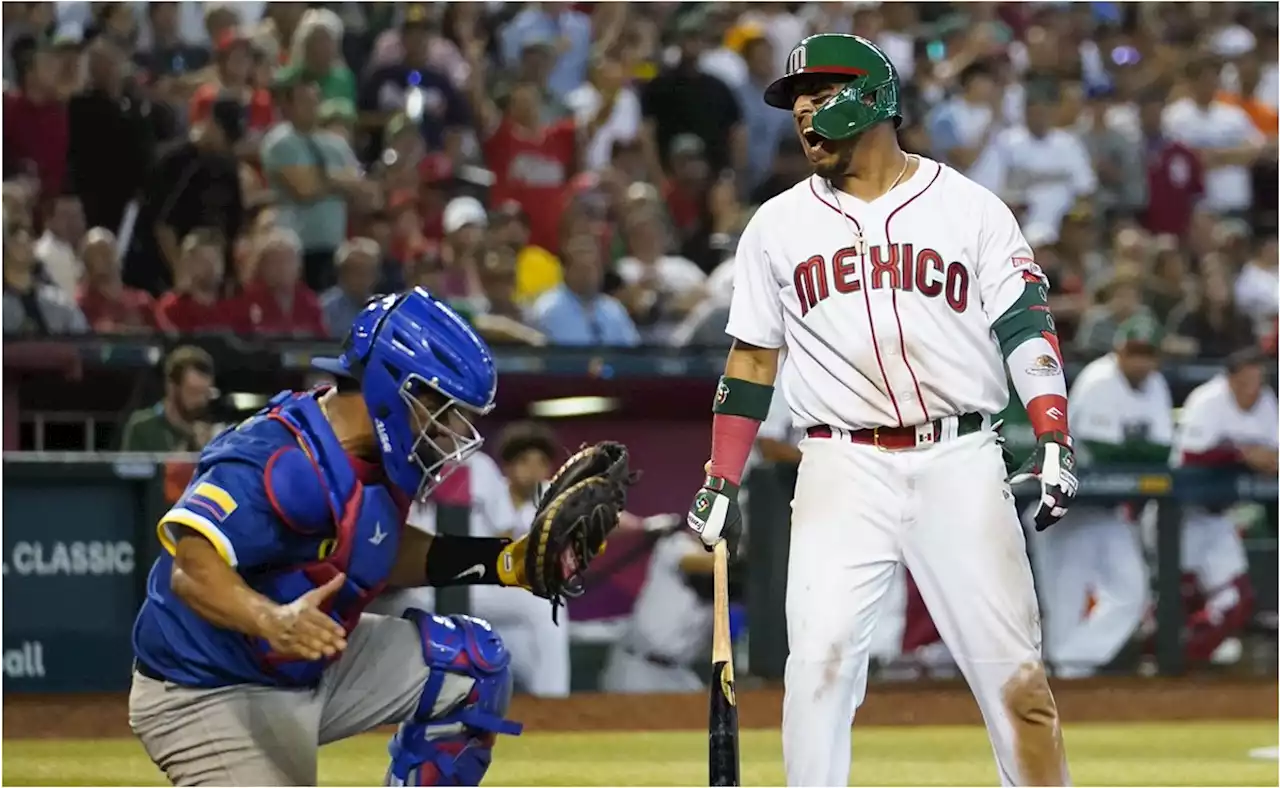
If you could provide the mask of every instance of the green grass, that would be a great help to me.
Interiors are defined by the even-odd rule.
[[[1278,785],[1276,761],[1250,760],[1248,750],[1277,744],[1276,723],[1179,723],[1069,726],[1064,733],[1075,784],[1190,786],[1241,785]],[[694,732],[534,734],[501,740],[485,785],[699,785],[706,780],[706,738],[695,731]],[[852,785],[997,785],[992,755],[983,731],[975,726],[862,728],[856,732]],[[3,782],[10,785],[163,785],[163,779],[135,741],[6,740],[3,745]],[[385,737],[363,736],[327,747],[321,753],[320,777],[322,785],[378,785],[386,765]],[[744,785],[778,785],[783,783],[779,737],[777,731],[744,731],[741,746]]]

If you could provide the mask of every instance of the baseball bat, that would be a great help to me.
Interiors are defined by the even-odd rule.
[[[710,691],[709,738],[709,786],[740,786],[739,732],[730,633],[728,604],[728,559],[726,543],[722,540],[714,547],[714,601],[712,655],[713,669]]]

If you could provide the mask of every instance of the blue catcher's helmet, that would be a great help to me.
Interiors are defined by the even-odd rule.
[[[479,448],[483,440],[467,415],[480,416],[493,409],[498,375],[488,346],[454,310],[419,287],[406,293],[375,298],[356,316],[339,358],[314,359],[315,368],[357,380],[374,426],[387,475],[395,485],[417,499],[427,494],[454,468]]]

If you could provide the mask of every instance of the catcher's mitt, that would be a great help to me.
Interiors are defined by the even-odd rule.
[[[620,514],[624,510],[627,488],[636,480],[628,466],[628,452],[624,445],[614,442],[603,442],[592,446],[585,446],[565,462],[548,483],[542,495],[530,530],[525,558],[526,579],[533,594],[551,600],[553,621],[557,620],[558,609],[564,598],[582,594],[582,576],[595,556],[602,550],[606,537],[617,526]]]

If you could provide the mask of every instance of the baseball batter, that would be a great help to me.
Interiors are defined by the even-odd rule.
[[[1045,651],[1058,676],[1077,678],[1091,675],[1116,657],[1140,625],[1148,600],[1149,580],[1139,532],[1133,521],[1132,506],[1101,506],[1074,507],[1062,525],[1046,533],[1033,552],[1045,620]],[[1159,331],[1153,320],[1140,316],[1123,323],[1116,336],[1115,351],[1088,364],[1074,380],[1070,393],[1070,418],[1081,463],[1103,464],[1112,467],[1165,465],[1173,439],[1172,402],[1167,382],[1158,370]],[[1091,592],[1096,603],[1086,616],[1086,600]]]
[[[1176,466],[1246,470],[1274,477],[1277,472],[1277,401],[1275,393],[1264,382],[1262,352],[1248,349],[1230,357],[1226,373],[1217,376],[1193,390],[1183,405],[1172,462]],[[1190,661],[1207,661],[1224,640],[1246,625],[1253,610],[1254,591],[1248,576],[1247,558],[1240,536],[1220,507],[1188,507],[1185,513],[1182,558],[1184,572],[1192,575],[1203,602],[1201,609],[1190,611],[1190,633],[1185,647]]]
[[[901,151],[894,128],[900,119],[898,74],[881,49],[857,35],[822,34],[806,38],[789,54],[787,73],[766,90],[765,102],[790,111],[815,174],[761,206],[750,221],[737,250],[728,332],[735,340],[715,397],[711,465],[687,518],[707,546],[737,535],[740,473],[772,396],[781,348],[788,352],[780,383],[797,426],[806,430],[793,506],[786,611],[790,652],[785,672],[782,751],[789,785],[846,785],[850,775],[849,727],[865,693],[870,637],[897,564],[907,565],[983,712],[1003,785],[1063,785],[1068,779],[1058,717],[1041,659],[1038,609],[1024,539],[990,417],[1008,404],[1008,370],[1039,441],[1026,473],[1040,477],[1039,530],[1061,519],[1076,491],[1065,385],[1045,280],[1009,209],[988,191],[940,163]]]
[[[578,592],[581,574],[615,524],[628,480],[624,451],[616,443],[583,451],[557,476],[576,485],[549,489],[527,539],[434,536],[402,527],[410,505],[436,489],[448,471],[477,450],[482,441],[468,418],[492,409],[497,375],[488,348],[454,311],[420,289],[371,301],[357,316],[339,359],[317,359],[316,366],[340,377],[337,388],[278,394],[263,410],[214,439],[203,451],[190,486],[157,525],[164,551],[151,570],[133,632],[135,666],[129,704],[130,725],[151,758],[175,785],[315,785],[319,745],[397,723],[385,785],[478,785],[489,767],[496,734],[518,734],[521,726],[504,718],[511,692],[509,656],[500,637],[484,621],[466,616],[438,617],[414,608],[397,618],[364,612],[384,588],[478,584],[521,586],[558,603],[564,593]]]

